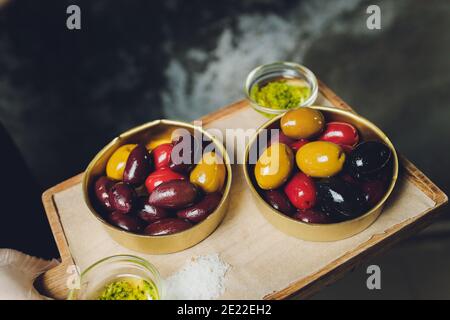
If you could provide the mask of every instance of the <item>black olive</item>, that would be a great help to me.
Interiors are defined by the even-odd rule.
[[[383,143],[376,141],[366,141],[357,145],[348,156],[346,162],[346,170],[355,178],[359,180],[369,180],[378,179],[382,171],[389,166],[390,161],[392,157],[392,152],[390,148]]]
[[[329,178],[327,179],[322,179],[316,183],[317,195],[318,200],[317,205],[318,209],[333,216],[337,220],[348,220],[360,216],[368,210],[368,204],[364,193],[358,188],[356,186],[337,178]]]

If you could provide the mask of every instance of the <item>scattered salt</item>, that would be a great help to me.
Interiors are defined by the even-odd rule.
[[[183,266],[180,270],[166,279],[166,298],[173,300],[210,300],[220,297],[225,291],[224,281],[226,272],[230,267],[228,264],[221,260],[218,254],[211,254],[209,255],[201,256],[194,258]]]

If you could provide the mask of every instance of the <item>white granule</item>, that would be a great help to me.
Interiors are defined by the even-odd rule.
[[[209,300],[219,298],[225,291],[224,281],[226,272],[230,267],[228,264],[221,260],[218,254],[211,254],[209,255],[201,256],[194,258],[183,266],[180,270],[166,279],[166,298],[172,300]]]

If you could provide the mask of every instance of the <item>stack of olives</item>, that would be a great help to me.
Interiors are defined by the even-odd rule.
[[[267,147],[259,156],[254,169],[254,178],[261,196],[275,209],[295,219],[308,223],[324,224],[345,221],[362,215],[381,200],[386,191],[392,175],[392,151],[386,144],[376,141],[360,141],[358,130],[351,124],[343,122],[326,122],[324,116],[319,110],[305,107],[285,113],[278,124],[281,130],[276,130],[277,136],[270,139]]]
[[[186,131],[172,140],[166,138],[153,140],[146,145],[140,144],[127,144],[120,147],[111,155],[106,166],[106,176],[101,176],[95,181],[94,192],[97,204],[106,220],[110,223],[124,230],[135,233],[155,236],[171,234],[185,230],[204,220],[214,211],[221,201],[223,189],[226,177],[226,168],[220,155],[214,151],[206,152],[202,145],[202,141]]]

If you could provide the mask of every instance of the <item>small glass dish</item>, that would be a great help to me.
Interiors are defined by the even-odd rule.
[[[262,65],[252,70],[248,75],[245,82],[244,90],[247,98],[250,102],[252,107],[257,111],[269,118],[285,113],[286,111],[296,109],[301,107],[313,105],[318,96],[318,83],[316,78],[312,71],[305,67],[299,64],[290,62],[276,62],[273,63]],[[252,97],[251,93],[254,86],[261,88],[273,81],[280,80],[282,79],[291,80],[299,80],[305,82],[310,89],[309,97],[307,98],[296,107],[287,109],[275,109],[259,105]]]
[[[149,262],[139,257],[128,255],[118,255],[105,258],[95,263],[85,270],[80,276],[78,286],[70,290],[68,300],[98,300],[101,294],[110,283],[123,280],[128,281],[139,281],[143,280],[149,284],[151,289],[148,300],[158,300],[162,299],[163,293],[163,281],[157,269]]]

